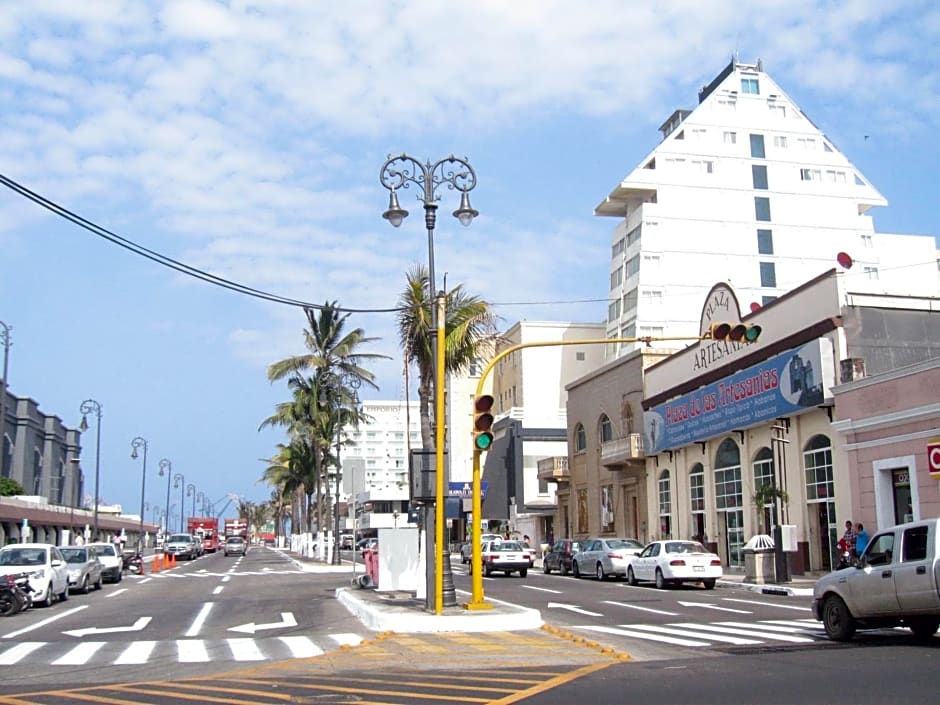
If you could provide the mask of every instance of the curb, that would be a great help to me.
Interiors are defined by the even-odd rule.
[[[516,631],[539,629],[544,623],[538,610],[499,603],[500,607],[484,612],[471,611],[460,608],[452,614],[436,615],[413,609],[382,609],[370,601],[358,599],[352,588],[339,588],[336,592],[337,599],[369,629],[379,632],[389,631],[403,633],[475,632]]]
[[[798,596],[811,597],[813,594],[813,588],[802,588],[776,585],[756,584],[744,583],[736,581],[725,581],[719,580],[716,585],[723,588],[742,590],[762,594],[784,596]]]

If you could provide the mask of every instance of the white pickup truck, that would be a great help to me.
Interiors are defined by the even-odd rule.
[[[898,525],[876,532],[855,565],[831,573],[819,579],[814,586],[813,614],[822,623],[829,638],[838,641],[850,640],[857,629],[906,626],[919,638],[931,638],[940,627],[940,544],[938,538],[940,519],[935,518]]]

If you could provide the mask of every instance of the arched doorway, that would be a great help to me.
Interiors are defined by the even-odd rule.
[[[831,442],[827,436],[821,434],[812,437],[803,448],[803,463],[804,467],[809,520],[815,526],[818,533],[818,548],[820,552],[820,562],[822,569],[831,570],[833,565],[833,552],[838,539],[838,524],[836,515]]]
[[[743,566],[744,528],[744,519],[741,474],[741,456],[739,447],[733,439],[727,437],[718,447],[715,463],[715,497],[719,528],[723,542],[722,548],[729,566]]]

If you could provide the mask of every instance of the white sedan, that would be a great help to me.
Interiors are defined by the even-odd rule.
[[[641,581],[654,581],[657,588],[663,589],[670,585],[685,582],[703,582],[705,589],[714,589],[717,579],[723,575],[720,557],[709,551],[700,542],[680,540],[664,540],[649,543],[641,553],[632,560],[627,572],[627,580],[632,586]]]
[[[11,544],[0,549],[0,575],[14,575],[27,572],[29,579],[29,584],[34,591],[33,602],[49,607],[57,597],[61,601],[67,600],[69,596],[68,570],[64,559],[57,547],[47,544],[31,543]]]

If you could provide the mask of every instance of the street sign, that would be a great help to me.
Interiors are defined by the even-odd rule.
[[[465,499],[472,498],[472,483],[468,482],[449,482],[447,496]],[[481,498],[485,498],[488,486],[488,482],[481,479]]]
[[[936,479],[940,479],[940,438],[930,438],[927,443],[928,469],[931,476]]]

